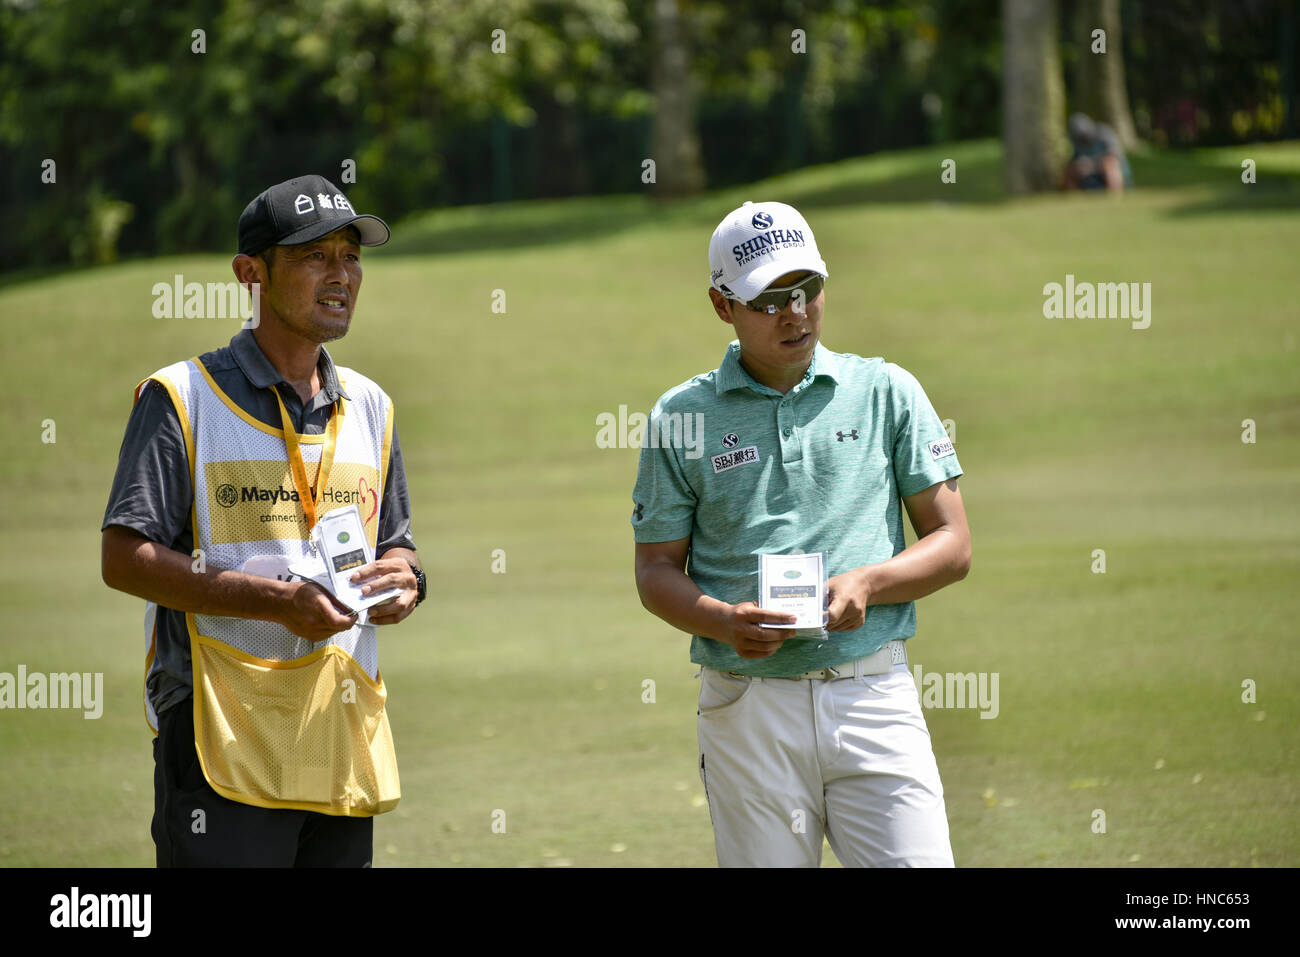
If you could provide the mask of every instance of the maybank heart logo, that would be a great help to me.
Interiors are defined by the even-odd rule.
[[[774,221],[771,215],[765,212],[761,212],[754,215],[751,221],[752,226],[757,230],[763,231],[769,228],[773,225]]]
[[[363,520],[363,524],[368,524],[375,515],[377,511],[377,494],[376,490],[369,487],[364,477],[358,479],[358,490],[360,498],[360,506],[364,512],[367,496],[369,497],[371,504],[369,513],[364,516]]]

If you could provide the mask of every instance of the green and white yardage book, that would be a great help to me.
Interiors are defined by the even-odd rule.
[[[367,539],[358,506],[354,504],[327,512],[323,515],[312,530],[312,540],[318,555],[324,561],[335,597],[346,606],[358,612],[398,595],[402,591],[396,587],[364,596],[361,591],[362,586],[351,582],[350,577],[354,570],[374,561],[374,555]]]
[[[795,615],[797,620],[792,624],[766,624],[765,627],[791,630],[796,638],[826,638],[825,626],[828,619],[827,604],[827,589],[824,554],[819,552],[785,555],[759,554],[760,608]]]

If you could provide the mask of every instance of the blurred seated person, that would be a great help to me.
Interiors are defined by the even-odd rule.
[[[1069,189],[1118,191],[1132,186],[1132,173],[1117,134],[1108,124],[1096,122],[1083,113],[1075,113],[1068,119],[1068,129],[1073,152],[1064,172],[1064,187]]]

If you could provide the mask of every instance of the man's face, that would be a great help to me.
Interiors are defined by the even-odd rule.
[[[358,231],[350,225],[306,244],[275,247],[272,264],[262,290],[261,308],[264,315],[276,317],[293,332],[308,340],[319,344],[341,338],[347,333],[359,293],[362,277]]]
[[[715,290],[709,290],[718,316],[733,326],[745,357],[764,367],[780,368],[804,366],[809,362],[820,336],[824,299],[824,288],[815,298],[803,302],[800,312],[800,297],[792,297],[781,312],[775,315],[753,311],[735,300],[728,300]],[[811,271],[794,271],[778,277],[767,288],[789,287],[812,275]]]

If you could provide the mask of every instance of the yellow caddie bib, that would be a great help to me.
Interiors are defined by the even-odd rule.
[[[316,644],[298,637],[279,623],[186,613],[192,656],[196,748],[206,780],[220,794],[235,801],[270,808],[293,808],[343,816],[367,816],[393,809],[401,795],[374,625],[358,625]],[[185,433],[194,489],[194,543],[208,566],[288,579],[288,565],[310,557],[309,530],[320,515],[336,507],[358,505],[372,549],[377,541],[379,500],[385,482],[393,422],[391,400],[374,382],[349,369],[337,369],[351,400],[339,399],[324,435],[298,435],[281,401],[282,429],[265,425],[232,402],[196,358],[164,368],[150,377],[168,389]]]

